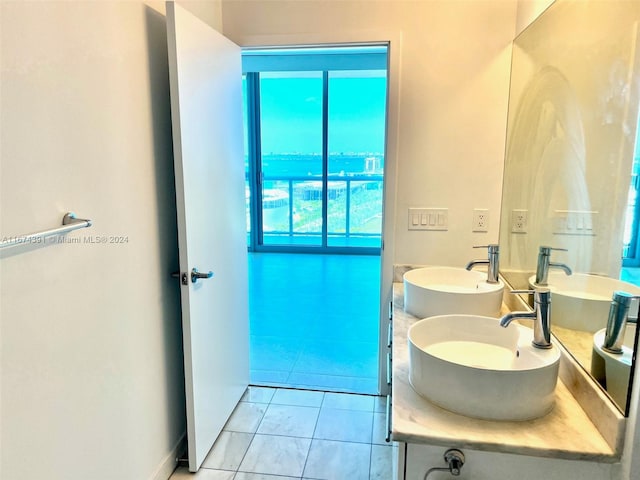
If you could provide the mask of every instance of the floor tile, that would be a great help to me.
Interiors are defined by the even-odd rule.
[[[202,464],[203,468],[219,469],[224,470],[237,470],[253,438],[253,434],[236,432],[222,431],[214,445]]]
[[[385,396],[376,396],[374,402],[374,412],[386,412],[387,397]]]
[[[234,480],[235,472],[231,471],[213,470],[201,468],[196,474],[190,473],[187,467],[179,467],[172,475],[169,480]]]
[[[229,431],[251,433],[255,433],[260,423],[267,408],[267,405],[254,403],[243,402],[239,402],[228,421],[224,427],[224,431]]]
[[[380,256],[258,253],[252,252],[249,257],[250,362],[250,383],[261,385],[286,386],[377,394]]]
[[[292,372],[289,376],[287,382],[288,385],[295,388],[307,388],[317,390],[360,393],[376,393],[378,388],[378,378],[351,377],[332,375],[310,374]]]
[[[372,412],[374,404],[374,397],[370,396],[328,392],[325,395],[322,407],[327,408],[353,410]]]
[[[256,434],[238,470],[245,472],[271,474],[276,475],[301,477],[312,439]]]
[[[251,329],[250,344],[250,369],[257,369],[291,371],[295,364],[299,356],[303,346],[300,340],[295,338],[288,338],[274,335],[275,332],[268,332],[272,335],[256,335]]]
[[[378,368],[378,342],[359,342],[347,339],[344,335],[338,335],[335,331],[323,334],[324,338],[315,340],[305,345],[292,369],[293,372],[301,373],[324,374],[360,377],[375,376]]]
[[[270,403],[276,390],[275,388],[264,387],[254,386],[249,386],[240,401],[254,403]]]
[[[336,440],[348,442],[353,442],[370,443],[372,433],[373,413],[351,410],[345,410],[322,408],[319,416],[318,421],[313,438],[329,440]]]
[[[270,404],[258,428],[257,433],[298,437],[312,438],[314,432],[320,409],[316,407],[310,407]]]
[[[309,453],[303,476],[307,478],[326,480],[368,480],[369,476],[371,445],[363,444],[322,440],[313,440]]]
[[[386,413],[381,413],[375,412],[373,415],[373,429],[371,441],[372,444],[385,445],[391,445],[386,441],[387,429],[387,418]]]
[[[290,375],[289,371],[256,370],[252,369],[251,368],[250,373],[250,379],[251,383],[264,385],[281,384],[287,386],[288,384],[287,382]]]
[[[253,386],[249,388],[197,474],[192,476],[185,467],[175,471],[170,480],[289,480],[301,478],[311,480],[388,480],[393,478],[395,445],[385,443],[386,413],[378,411],[386,406],[386,397],[328,392],[269,388]],[[250,399],[266,403],[249,402]]]
[[[299,390],[291,389],[277,389],[271,401],[272,404],[292,405],[299,406],[320,407],[324,397],[324,392],[318,391]]]
[[[287,480],[294,479],[296,480],[300,477],[294,477],[274,475],[260,474],[244,472],[238,472],[234,478],[234,480]]]
[[[394,474],[393,470],[394,466],[394,447],[390,446],[372,445],[369,480],[387,480],[392,479]]]

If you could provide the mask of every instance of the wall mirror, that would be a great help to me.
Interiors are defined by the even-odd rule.
[[[640,201],[636,202],[636,185],[640,153],[635,150],[640,94],[640,47],[637,43],[640,18],[640,1],[617,2],[557,0],[514,40],[513,50],[500,233],[501,272],[512,288],[527,289],[535,273],[540,245],[567,250],[552,251],[551,261],[569,266],[573,272],[572,277],[556,267],[550,270],[548,283],[552,291],[552,331],[586,370],[595,377],[624,414],[627,410],[631,364],[636,343],[635,325],[629,324],[624,354],[608,357],[596,348],[600,331],[606,327],[613,289],[637,294],[640,290],[640,262],[635,259]],[[638,305],[633,302],[630,317],[637,317]]]

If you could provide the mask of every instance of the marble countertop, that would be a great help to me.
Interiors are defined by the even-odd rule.
[[[593,339],[594,333],[579,331],[552,325],[552,333],[571,351],[573,355],[586,369],[590,368],[593,349]]]
[[[520,422],[509,422],[474,419],[453,413],[436,406],[420,396],[410,387],[407,336],[408,328],[419,319],[404,312],[403,283],[394,283],[393,294],[393,328],[392,365],[393,371],[392,394],[392,437],[394,441],[417,443],[543,457],[598,461],[611,463],[619,461],[619,454],[613,450],[560,379],[557,384],[554,410],[542,418]]]

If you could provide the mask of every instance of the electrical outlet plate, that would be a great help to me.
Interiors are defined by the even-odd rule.
[[[488,232],[489,222],[489,209],[474,209],[473,214],[472,232]]]
[[[511,213],[511,233],[527,233],[527,229],[528,223],[527,219],[528,215],[528,210],[524,209],[514,209]]]

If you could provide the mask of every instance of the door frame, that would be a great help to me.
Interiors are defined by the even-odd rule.
[[[298,45],[306,45],[343,46],[351,44],[384,44],[388,45],[387,56],[387,115],[383,192],[382,245],[380,250],[381,268],[379,318],[379,329],[378,382],[380,395],[387,395],[390,391],[390,386],[387,382],[387,365],[386,356],[388,349],[386,341],[387,330],[393,297],[392,287],[394,280],[395,235],[396,223],[400,215],[396,215],[397,205],[397,175],[399,152],[399,111],[401,71],[402,33],[398,30],[369,30],[360,32],[334,32],[293,34],[253,35],[241,36],[231,40],[244,48],[257,48],[266,46],[283,47]]]

